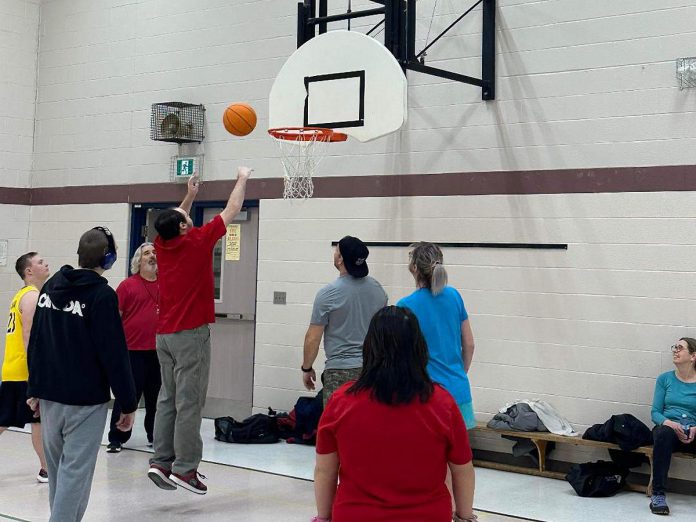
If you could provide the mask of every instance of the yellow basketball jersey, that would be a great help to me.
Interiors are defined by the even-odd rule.
[[[19,308],[20,301],[25,294],[31,291],[38,291],[34,286],[29,285],[22,288],[14,297],[11,303],[7,328],[4,359],[2,367],[2,381],[28,381],[28,367],[22,332],[22,315]]]

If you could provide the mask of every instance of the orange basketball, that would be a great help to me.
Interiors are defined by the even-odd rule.
[[[223,116],[223,123],[227,131],[236,136],[246,136],[254,130],[257,122],[257,117],[255,111],[250,105],[243,103],[235,103],[228,106],[225,110]]]

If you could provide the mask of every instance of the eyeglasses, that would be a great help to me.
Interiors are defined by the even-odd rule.
[[[672,353],[678,353],[685,349],[683,346],[676,344],[674,345],[672,345],[670,349]]]

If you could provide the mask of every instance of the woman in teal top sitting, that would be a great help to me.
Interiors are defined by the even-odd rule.
[[[667,515],[669,511],[665,494],[667,478],[673,451],[696,452],[696,370],[696,338],[682,338],[671,348],[675,370],[663,373],[657,378],[652,409],[652,420],[656,425],[653,431],[654,446],[653,453],[653,474],[652,481],[653,493],[651,498],[650,509],[654,514]]]
[[[428,347],[429,357],[427,368],[430,378],[444,387],[454,398],[462,413],[467,429],[471,429],[476,426],[469,381],[467,375],[474,355],[474,339],[467,312],[462,298],[456,289],[447,285],[447,273],[443,263],[443,255],[441,250],[436,244],[420,242],[413,245],[410,254],[409,270],[415,279],[417,290],[408,296],[398,301],[397,306],[410,309],[417,318]]]

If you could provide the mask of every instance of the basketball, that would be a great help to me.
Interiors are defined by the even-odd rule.
[[[257,117],[255,111],[250,105],[243,103],[233,103],[225,109],[223,117],[223,124],[228,132],[236,136],[246,136],[254,130],[257,122]]]

